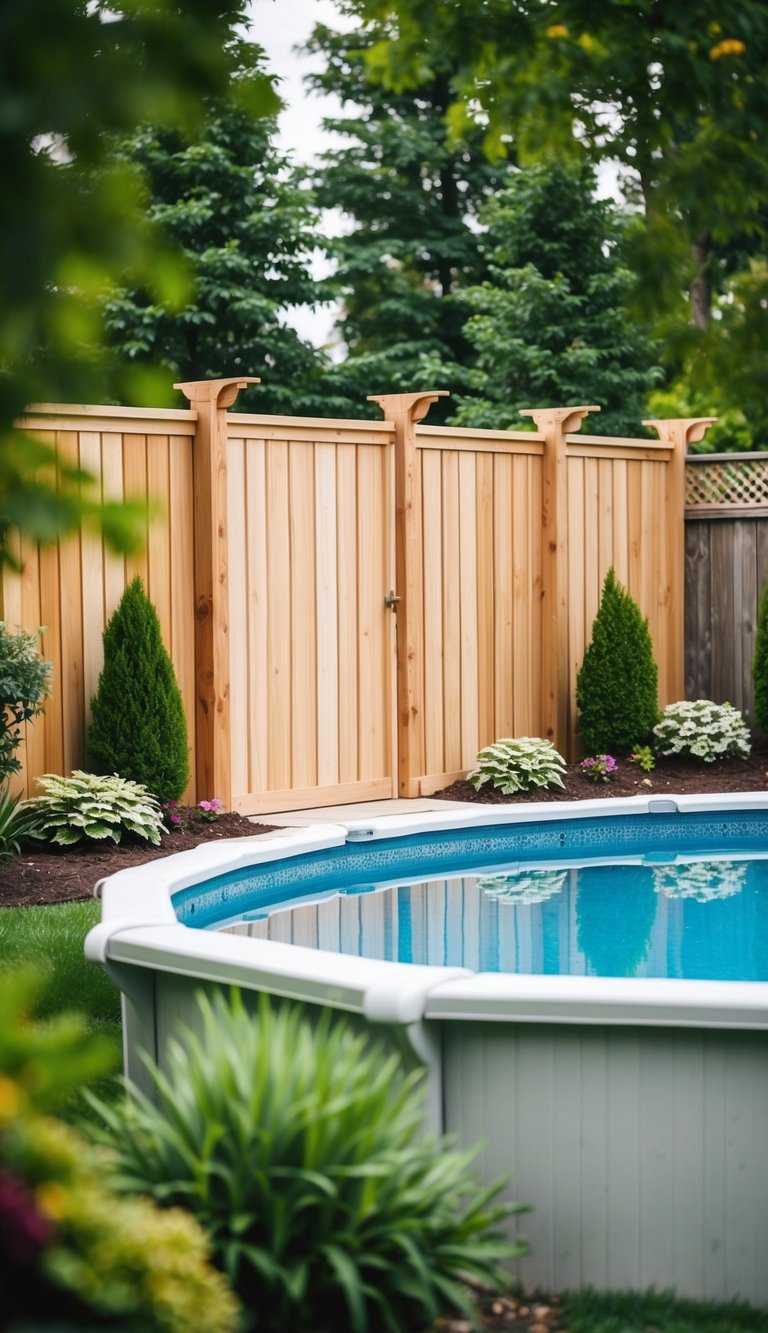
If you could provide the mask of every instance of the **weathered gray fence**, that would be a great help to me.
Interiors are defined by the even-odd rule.
[[[760,594],[768,581],[768,453],[733,455],[696,455],[688,457],[686,471],[685,669],[686,697],[730,701],[752,720],[753,706],[752,666]]]

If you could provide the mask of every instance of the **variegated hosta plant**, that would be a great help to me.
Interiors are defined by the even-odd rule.
[[[36,781],[46,794],[24,802],[25,823],[24,836],[64,846],[74,845],[84,840],[111,840],[118,844],[124,834],[132,834],[157,846],[165,829],[160,804],[143,785],[115,776],[100,776],[76,770],[67,778],[49,774],[39,777]]]
[[[503,738],[486,747],[477,755],[475,768],[467,774],[467,780],[478,790],[487,783],[504,794],[512,795],[517,792],[553,786],[564,787],[565,761],[549,740],[539,738],[523,737],[514,739]]]

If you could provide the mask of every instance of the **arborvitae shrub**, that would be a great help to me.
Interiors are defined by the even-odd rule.
[[[183,704],[170,657],[163,644],[158,617],[137,575],[126,590],[104,633],[104,665],[92,703],[92,718],[88,738],[89,761],[95,773],[114,774],[144,785],[162,802],[179,799],[189,778],[187,727]]]
[[[592,638],[577,678],[578,725],[587,755],[624,749],[646,742],[658,718],[658,676],[647,622],[636,603],[617,580],[614,571],[610,568],[605,580],[599,609],[593,625]]]
[[[753,665],[754,705],[754,720],[763,732],[768,735],[768,583],[766,583],[760,598]]]

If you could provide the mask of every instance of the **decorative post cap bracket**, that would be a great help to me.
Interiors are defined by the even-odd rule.
[[[397,394],[367,395],[367,401],[377,402],[386,417],[391,409],[384,404],[390,404],[397,400],[405,414],[413,424],[418,423],[427,414],[429,407],[441,397],[449,396],[449,391],[431,391]]]
[[[192,405],[204,399],[210,401],[217,409],[226,410],[234,404],[239,393],[249,385],[261,383],[260,377],[244,376],[235,378],[215,379],[176,383],[173,387],[183,393]]]
[[[541,433],[545,433],[548,427],[560,428],[564,434],[579,430],[583,420],[588,414],[600,412],[601,408],[597,405],[572,407],[531,409],[519,409],[519,415],[531,417]]]
[[[718,417],[707,417],[705,418],[695,418],[647,420],[642,424],[656,430],[660,439],[671,438],[678,440],[686,445],[703,440],[709,426],[718,422]]]

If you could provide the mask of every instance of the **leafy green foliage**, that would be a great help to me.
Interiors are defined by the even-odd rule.
[[[89,761],[96,772],[113,773],[143,785],[162,802],[176,800],[182,794],[189,777],[187,727],[182,699],[170,657],[164,646],[157,614],[138,576],[130,583],[104,632],[104,664],[91,705],[91,721],[87,742]]]
[[[587,752],[624,750],[646,742],[658,718],[658,674],[647,622],[633,599],[617,580],[614,571],[610,568],[604,583],[599,609],[592,628],[592,638],[577,676],[576,691],[579,729]]]
[[[206,1239],[194,1220],[180,1211],[162,1212],[146,1200],[124,1200],[104,1184],[105,1159],[72,1129],[46,1114],[50,1106],[107,1066],[109,1044],[89,1036],[76,1016],[60,1017],[41,1027],[28,1022],[38,996],[40,983],[28,972],[0,974],[0,1287],[3,1292],[2,1328],[108,1326],[112,1329],[145,1329],[150,1333],[233,1333],[238,1326],[236,1301],[221,1276],[209,1266]]]
[[[479,207],[511,178],[511,165],[491,163],[482,151],[482,130],[472,130],[460,145],[452,144],[444,115],[450,101],[455,58],[437,59],[431,77],[416,97],[379,85],[368,77],[367,57],[385,30],[360,22],[362,7],[356,0],[345,0],[337,7],[349,30],[336,31],[321,23],[315,26],[307,48],[324,59],[325,68],[308,79],[314,90],[340,98],[344,114],[324,121],[325,128],[342,136],[338,146],[323,153],[313,177],[320,206],[343,211],[345,223],[328,247],[337,267],[327,288],[342,301],[342,316],[337,326],[348,356],[332,368],[326,383],[348,400],[347,413],[376,412],[365,405],[365,394],[442,387],[433,377],[436,373],[468,391],[465,368],[473,356],[462,330],[464,312],[456,297],[467,284],[482,281],[487,271],[477,219]]]
[[[748,757],[751,749],[749,733],[741,713],[729,703],[718,704],[709,700],[675,702],[666,706],[654,731],[657,751],[664,756],[675,755],[710,762],[725,756]]]
[[[127,833],[156,845],[160,844],[162,834],[165,830],[160,805],[146,787],[117,776],[99,776],[76,770],[67,778],[49,774],[36,779],[45,794],[28,800],[22,807],[26,816],[24,835],[30,838],[67,847],[86,841],[112,840],[116,844]]]
[[[161,300],[150,289],[138,287],[113,292],[106,306],[106,330],[117,364],[162,368],[167,388],[175,381],[263,374],[264,383],[241,399],[240,406],[263,412],[317,414],[327,408],[319,382],[326,360],[282,317],[289,308],[318,304],[323,295],[310,270],[320,221],[301,176],[275,146],[276,121],[250,110],[236,95],[238,82],[254,78],[262,68],[262,50],[247,41],[231,43],[235,76],[227,97],[206,101],[203,119],[192,139],[159,122],[144,127],[121,147],[120,157],[139,170],[148,197],[148,216],[183,258],[192,286],[182,300]]]
[[[644,772],[650,772],[654,770],[655,766],[655,758],[652,750],[650,746],[635,746],[628,757],[630,762],[634,764]]]
[[[768,735],[768,582],[761,592],[756,630],[755,647],[752,669],[754,696],[754,707],[755,721],[764,733]]]
[[[471,0],[458,5],[449,0],[359,0],[360,15],[381,34],[367,56],[372,77],[399,92],[428,86],[439,63],[455,61],[447,119],[458,139],[470,128],[484,127],[486,150],[495,157],[512,151],[522,165],[551,159],[617,163],[621,188],[636,217],[630,266],[637,277],[633,300],[639,317],[652,326],[667,349],[667,371],[673,380],[681,369],[689,390],[700,389],[700,355],[713,355],[706,379],[717,397],[701,414],[741,410],[756,426],[766,404],[760,350],[766,310],[755,301],[730,296],[750,274],[753,260],[764,266],[766,255],[768,148],[763,130],[768,108],[768,10],[761,0],[735,0],[725,8],[714,0],[695,0],[676,6],[650,0],[629,6],[625,0],[560,0],[544,5],[524,0],[514,6]],[[714,327],[719,319],[738,327],[741,347]],[[716,368],[725,358],[735,375],[723,381]]]
[[[10,859],[19,854],[24,837],[27,833],[31,822],[30,812],[20,793],[12,796],[10,786],[7,782],[0,790],[0,861]]]
[[[525,737],[516,739],[504,738],[481,750],[476,757],[476,767],[467,774],[467,780],[478,790],[487,783],[504,794],[511,795],[518,791],[524,791],[556,785],[562,787],[565,762],[550,740]]]
[[[14,754],[21,742],[21,725],[43,711],[45,700],[50,692],[52,664],[41,656],[38,642],[39,634],[31,634],[21,630],[10,634],[4,622],[0,622],[0,784],[22,767]]]
[[[619,258],[620,220],[615,206],[594,197],[594,178],[590,170],[576,171],[555,163],[528,167],[486,205],[480,217],[489,229],[484,242],[489,262],[489,279],[463,292],[463,304],[472,312],[463,330],[475,353],[475,365],[468,375],[474,397],[458,397],[459,407],[452,420],[465,427],[522,429],[519,409],[596,402],[602,410],[589,426],[600,433],[637,436],[641,431],[645,394],[663,373],[654,363],[654,346],[624,311],[632,277]]]
[[[273,1009],[263,995],[256,1015],[249,1015],[236,994],[229,1003],[220,993],[212,1001],[200,996],[200,1035],[185,1028],[169,1046],[166,1073],[153,1068],[154,1100],[135,1093],[122,1105],[103,1109],[106,1140],[117,1155],[121,1187],[189,1208],[206,1227],[218,1260],[259,1329],[342,1328],[357,1333],[370,1328],[397,1330],[430,1322],[448,1306],[465,1306],[460,1277],[462,1271],[493,1282],[503,1280],[496,1261],[520,1251],[501,1236],[497,1223],[515,1208],[491,1204],[498,1187],[479,1191],[467,1171],[468,1157],[423,1137],[419,1071],[403,1077],[398,1059],[326,1015],[315,1030],[296,1007]]]
[[[42,541],[77,526],[84,511],[95,522],[104,517],[106,534],[124,548],[141,537],[137,511],[110,505],[102,515],[100,492],[68,468],[58,468],[54,449],[16,436],[10,425],[32,401],[88,402],[105,395],[101,311],[105,291],[130,273],[166,301],[180,300],[187,278],[159,232],[146,219],[140,178],[127,164],[114,161],[114,137],[127,135],[144,122],[193,131],[204,97],[227,94],[233,72],[233,56],[227,40],[246,16],[245,0],[222,0],[212,7],[206,0],[155,0],[150,4],[105,0],[65,5],[56,0],[26,0],[0,5],[0,159],[4,165],[0,205],[0,558],[6,555],[13,525]],[[237,85],[237,96],[256,111],[274,113],[278,103],[269,79],[261,72]],[[157,382],[133,374],[129,397],[150,401]]]

